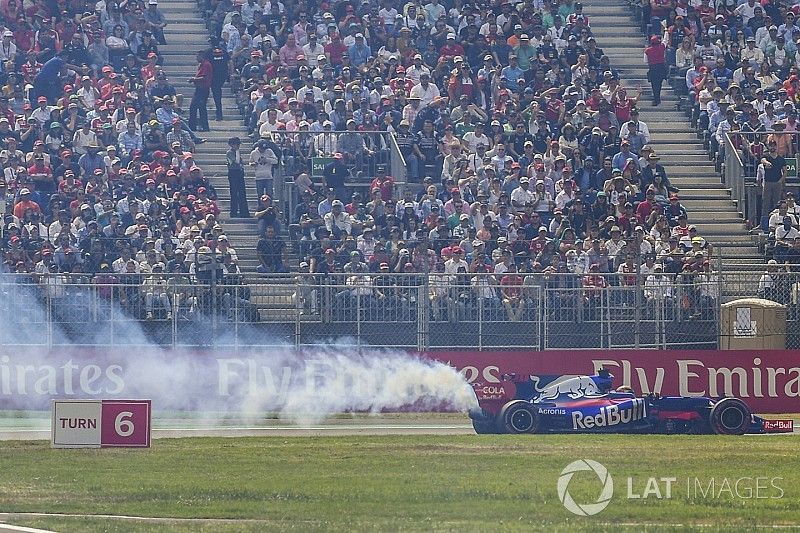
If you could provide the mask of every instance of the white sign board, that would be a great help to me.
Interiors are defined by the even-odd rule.
[[[135,447],[149,447],[151,435],[151,400],[53,400],[51,442],[52,447],[64,448]]]
[[[734,337],[740,338],[745,337],[755,337],[757,334],[757,323],[751,320],[751,308],[747,307],[742,307],[740,308],[736,308],[736,317],[734,325]]]
[[[52,447],[101,447],[101,428],[102,402],[98,400],[55,400],[53,404],[52,417]]]

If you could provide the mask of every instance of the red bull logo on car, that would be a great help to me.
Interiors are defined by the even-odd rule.
[[[646,418],[646,405],[643,399],[637,398],[625,403],[624,405],[613,405],[601,407],[598,413],[590,415],[578,410],[572,412],[572,419],[573,429],[589,429],[615,426],[621,424],[626,424]]]

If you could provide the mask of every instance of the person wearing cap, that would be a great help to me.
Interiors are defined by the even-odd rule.
[[[167,144],[173,148],[173,150],[180,154],[184,152],[194,152],[196,147],[189,134],[182,129],[182,121],[174,118],[170,129],[166,134],[166,138]]]
[[[20,189],[18,199],[14,206],[13,211],[14,216],[19,220],[23,220],[26,212],[29,209],[41,215],[42,210],[38,203],[32,199],[32,195],[30,189],[24,187]]]
[[[158,7],[158,0],[148,0],[148,4],[142,15],[144,18],[144,30],[150,31],[160,45],[164,45],[167,44],[164,36],[164,28],[168,25],[166,18]]]
[[[415,85],[420,83],[422,74],[432,75],[430,69],[424,64],[422,54],[415,54],[413,58],[413,64],[406,69],[406,77]],[[442,5],[436,4],[440,7]],[[426,8],[431,5],[430,3]]]
[[[420,99],[420,107],[424,108],[434,101],[434,99],[440,97],[440,92],[438,87],[433,82],[431,84],[430,75],[425,73],[421,73],[420,78],[420,83],[413,86],[409,95],[411,98],[416,97]]]
[[[287,254],[286,245],[281,236],[277,234],[273,226],[267,226],[256,247],[256,251],[259,261],[257,269],[258,273],[279,273],[286,272]]]
[[[212,84],[212,65],[208,55],[208,51],[200,51],[196,54],[198,65],[195,76],[187,80],[194,85],[195,91],[190,103],[189,114],[188,128],[193,131],[210,131],[207,106]]]
[[[338,135],[337,142],[337,152],[342,154],[345,164],[355,164],[355,168],[362,168],[364,159],[370,160],[375,152],[367,146],[364,135],[356,130],[356,121],[352,118],[347,120],[346,125],[346,131]]]
[[[263,139],[255,143],[255,148],[250,152],[248,163],[255,171],[255,175],[256,191],[259,196],[263,194],[273,195],[273,165],[278,164],[278,159],[274,152],[269,146],[269,142]]]
[[[249,208],[247,202],[245,182],[245,164],[240,150],[241,144],[239,137],[231,137],[228,141],[229,150],[226,153],[226,162],[230,192],[230,214],[231,218],[250,218]]]
[[[777,141],[773,139],[768,141],[768,152],[762,155],[757,174],[757,184],[762,187],[762,213],[766,214],[771,212],[783,198],[786,179],[786,170],[787,166],[785,158],[778,153]]]
[[[4,64],[9,61],[14,62],[16,61],[17,51],[17,47],[13,40],[14,35],[12,31],[8,29],[3,31],[2,37],[2,41],[0,44],[0,59]]]
[[[630,141],[623,139],[620,143],[620,151],[612,157],[612,164],[614,169],[620,169],[624,171],[626,166],[631,161],[636,171],[640,170],[639,163],[639,159],[637,155],[633,153]]]
[[[342,200],[336,199],[331,202],[331,211],[323,216],[324,225],[330,234],[332,239],[339,240],[343,240],[352,233],[353,224],[352,217],[344,210],[344,206]]]
[[[312,31],[308,35],[308,42],[302,46],[302,50],[305,57],[310,68],[315,69],[320,64],[319,57],[324,56],[325,52],[323,45],[318,42],[318,37],[316,32]],[[298,100],[303,101],[298,94]]]
[[[172,306],[168,296],[167,289],[168,282],[164,275],[165,264],[155,258],[155,250],[150,250],[148,260],[149,266],[144,270],[148,272],[142,283],[142,291],[144,295],[146,315],[146,320],[154,320],[154,312],[163,311],[166,320],[172,320]]]
[[[357,33],[354,37],[354,43],[349,47],[348,52],[350,63],[352,66],[357,68],[366,63],[372,55],[372,51],[370,47],[366,42],[363,33]]]
[[[161,99],[161,104],[156,111],[156,119],[150,121],[147,128],[143,127],[145,139],[149,136],[152,131],[163,133],[170,130],[173,124],[176,119],[181,121],[181,127],[191,136],[192,140],[195,144],[202,144],[206,142],[206,139],[197,136],[193,129],[187,123],[175,109],[175,98],[172,94],[167,94]]]
[[[134,150],[143,150],[143,139],[141,131],[134,120],[128,120],[124,130],[118,134],[117,140],[117,144],[120,148],[120,152],[119,155],[128,162],[130,159]]]
[[[215,37],[211,39],[211,52],[209,58],[211,65],[211,85],[210,87],[216,109],[215,117],[217,121],[223,120],[222,99],[222,88],[230,76],[229,67],[231,63],[231,57],[227,49],[226,43],[221,39]]]
[[[775,239],[774,252],[774,257],[779,263],[783,264],[787,259],[790,250],[793,246],[796,239],[800,238],[800,232],[795,226],[796,222],[795,217],[787,213],[783,217],[780,225],[776,226],[774,234]]]
[[[659,37],[654,35],[650,39],[650,43],[644,52],[644,60],[648,67],[647,79],[650,83],[653,97],[653,105],[658,106],[661,102],[661,93],[663,81],[667,76],[666,53],[666,47]]]
[[[393,177],[387,175],[387,169],[385,164],[378,164],[376,167],[376,176],[372,181],[370,185],[370,190],[379,189],[381,192],[381,198],[385,201],[389,201],[393,199],[395,181]],[[413,192],[411,189],[407,189],[406,193],[412,193],[408,201],[413,201]]]

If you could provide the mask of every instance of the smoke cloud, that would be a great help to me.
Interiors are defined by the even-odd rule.
[[[363,351],[334,343],[297,351],[290,345],[263,351],[236,351],[223,348],[198,351],[167,350],[153,343],[137,320],[126,320],[81,322],[88,309],[65,299],[59,320],[66,326],[49,329],[43,324],[53,316],[40,302],[33,289],[16,284],[2,286],[4,304],[0,308],[0,345],[27,347],[0,350],[0,406],[17,409],[43,409],[52,397],[97,398],[150,398],[156,411],[185,410],[203,413],[213,412],[215,417],[258,419],[269,413],[295,423],[314,423],[337,413],[409,410],[416,411],[445,410],[463,411],[477,404],[472,387],[456,369],[442,363],[399,351],[371,349]],[[118,317],[123,315],[121,309],[100,309],[100,319],[112,312]],[[186,326],[201,330],[207,326],[200,317],[196,323]],[[108,346],[113,328],[113,339],[123,340],[125,345]],[[261,332],[252,330],[252,338],[266,344]],[[50,334],[54,349],[45,348]],[[219,345],[232,344],[222,336]]]

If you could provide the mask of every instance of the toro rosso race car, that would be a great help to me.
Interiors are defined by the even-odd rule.
[[[480,407],[469,411],[476,433],[619,433],[714,434],[737,435],[748,433],[788,433],[793,431],[793,420],[767,420],[754,415],[743,401],[735,398],[677,397],[663,397],[656,395],[637,397],[628,386],[613,390],[613,375],[602,368],[596,376],[554,376],[546,385],[541,386],[542,377],[534,376],[519,381],[515,375],[506,375],[499,384],[473,383]]]

